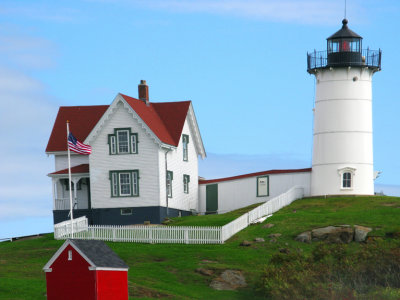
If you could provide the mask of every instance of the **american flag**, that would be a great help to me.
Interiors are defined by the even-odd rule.
[[[92,149],[91,146],[87,145],[84,144],[80,142],[74,137],[72,133],[69,133],[68,138],[68,146],[70,150],[80,154],[87,155],[91,154]]]

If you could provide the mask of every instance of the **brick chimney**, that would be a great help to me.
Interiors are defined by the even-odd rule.
[[[146,103],[146,105],[149,105],[149,90],[148,85],[147,85],[145,80],[141,80],[139,85],[138,86],[138,98]]]

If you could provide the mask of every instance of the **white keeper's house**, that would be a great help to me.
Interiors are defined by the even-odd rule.
[[[149,92],[145,80],[138,85],[138,99],[118,93],[111,105],[60,107],[45,153],[55,156],[55,172],[49,174],[53,182],[54,224],[68,219],[69,209],[69,197],[66,122],[70,120],[70,130],[78,140],[93,147],[90,156],[72,154],[71,161],[74,217],[87,216],[90,224],[136,224],[145,222],[160,223],[168,216],[187,215],[193,213],[221,213],[253,204],[264,202],[287,191],[295,186],[302,188],[304,196],[348,195],[373,195],[375,174],[373,166],[372,125],[372,76],[381,69],[381,50],[362,49],[362,37],[349,29],[345,18],[341,29],[327,38],[327,50],[307,53],[307,71],[316,77],[316,90],[314,112],[314,134],[312,168],[288,170],[273,170],[225,178],[207,180],[198,176],[198,157],[204,158],[206,154],[191,101],[157,103],[149,102]]]
[[[46,150],[46,154],[52,154],[55,158],[55,172],[48,175],[52,178],[54,206],[53,208],[54,224],[68,219],[69,207],[68,162],[66,136],[66,121],[70,121],[70,130],[79,141],[92,146],[92,154],[87,156],[71,153],[71,164],[74,217],[86,215],[92,224],[133,224],[146,222],[159,223],[167,216],[187,215],[198,208],[198,157],[204,158],[206,155],[191,101],[176,102],[150,103],[148,88],[144,80],[139,86],[139,100],[119,93],[110,105],[60,107]]]

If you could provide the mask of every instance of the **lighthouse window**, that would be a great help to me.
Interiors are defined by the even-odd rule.
[[[350,172],[345,172],[344,174],[343,172],[342,183],[342,188],[350,188],[352,187],[351,183],[352,177]]]

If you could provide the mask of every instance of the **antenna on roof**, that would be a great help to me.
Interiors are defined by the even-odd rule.
[[[345,0],[344,15],[344,19],[346,19],[347,15],[347,10],[346,12],[347,8],[347,0]]]

